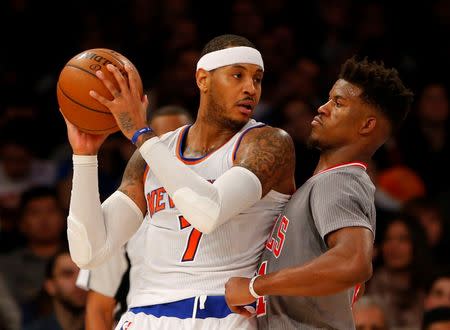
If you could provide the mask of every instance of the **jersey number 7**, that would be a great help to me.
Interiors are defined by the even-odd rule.
[[[192,228],[187,243],[184,253],[181,260],[183,262],[189,261],[193,261],[195,257],[201,238],[203,234],[201,232],[194,228]],[[186,228],[191,227],[191,224],[181,215],[177,218],[179,218],[180,228],[182,230]]]

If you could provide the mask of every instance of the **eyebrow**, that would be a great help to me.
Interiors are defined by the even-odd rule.
[[[340,100],[346,100],[346,98],[344,96],[340,95],[334,95],[334,97],[331,96],[331,94],[329,94],[329,99]]]
[[[245,70],[249,70],[246,67],[240,64],[232,64],[231,67],[244,69]],[[261,73],[265,72],[261,69],[259,67],[256,71],[258,72],[256,73]]]

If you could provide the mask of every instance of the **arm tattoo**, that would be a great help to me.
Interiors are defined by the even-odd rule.
[[[146,165],[146,163],[137,149],[130,159],[127,165],[123,176],[122,181],[118,190],[122,192],[132,199],[140,208],[145,210],[146,206],[144,191],[143,175]]]
[[[270,127],[265,127],[260,129],[254,129],[245,136],[238,153],[235,164],[246,168],[251,171],[259,178],[262,185],[263,195],[267,193],[281,180],[293,175],[295,164],[295,155],[294,146],[291,137],[283,130]]]

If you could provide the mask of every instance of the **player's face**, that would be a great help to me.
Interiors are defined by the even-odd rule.
[[[210,87],[208,102],[208,115],[217,122],[226,127],[239,128],[246,124],[251,117],[260,99],[261,93],[261,84],[263,76],[263,71],[259,66],[252,64],[236,64],[217,69],[211,72]]]
[[[334,85],[329,94],[329,100],[318,109],[318,114],[311,123],[312,127],[311,133],[309,139],[310,144],[322,150],[333,149],[349,145],[357,141],[360,136],[359,129],[367,115],[367,109],[368,105],[361,99],[362,89],[340,78]]]

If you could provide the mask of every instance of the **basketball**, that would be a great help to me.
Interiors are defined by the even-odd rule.
[[[118,87],[116,80],[111,72],[106,69],[107,64],[111,64],[117,67],[126,78],[127,74],[124,67],[127,62],[134,67],[131,61],[119,53],[113,50],[101,48],[85,50],[68,61],[60,73],[57,85],[57,98],[60,110],[65,118],[84,132],[94,134],[99,134],[112,133],[119,130],[114,117],[107,108],[94,99],[89,95],[89,91],[93,90],[109,100],[113,99],[112,95],[100,79],[96,76],[95,72],[101,70],[104,74],[106,78],[113,82],[116,87]],[[140,94],[143,95],[143,90],[141,78],[139,76],[139,82]]]

